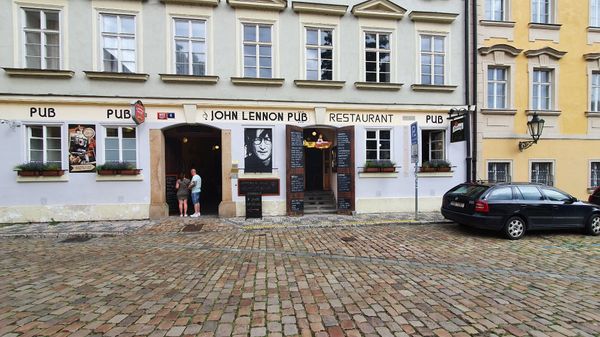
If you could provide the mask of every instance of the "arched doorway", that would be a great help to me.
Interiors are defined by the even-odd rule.
[[[174,182],[179,173],[184,172],[189,179],[190,170],[194,167],[202,179],[201,214],[218,214],[220,204],[222,200],[222,157],[221,130],[213,127],[202,125],[183,125],[164,130],[165,146],[165,163],[167,203],[169,207],[169,214],[178,214],[177,202],[174,190]],[[193,213],[193,207],[189,199],[188,214]]]

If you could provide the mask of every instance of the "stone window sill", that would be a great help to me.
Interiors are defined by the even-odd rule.
[[[590,26],[586,28],[589,33],[600,33],[600,27]]]
[[[109,72],[87,71],[83,71],[89,79],[96,80],[106,80],[129,81],[145,81],[149,78],[149,74],[139,73],[127,73]]]
[[[215,7],[219,5],[219,0],[160,0],[164,3],[169,4],[181,4],[188,5],[207,6]]]
[[[441,92],[452,92],[456,90],[457,86],[455,85],[429,85],[417,84],[413,84],[410,88],[414,91],[420,91]]]
[[[561,111],[559,110],[525,110],[526,115],[530,116],[534,114],[535,113],[537,113],[538,116],[559,116],[561,115]]]
[[[562,24],[541,23],[540,23],[535,23],[531,22],[527,25],[531,29],[555,30],[560,30]]]
[[[591,118],[600,118],[600,111],[595,112],[593,111],[586,111],[585,114],[586,117]]]
[[[227,0],[227,2],[232,8],[265,10],[282,11],[287,7],[287,1],[260,1],[238,0]]]
[[[48,182],[68,182],[70,177],[66,174],[65,174],[61,176],[41,176],[29,177],[17,176],[16,182],[19,183],[27,183]]]
[[[369,82],[354,82],[355,86],[357,89],[366,90],[377,90],[392,91],[396,91],[400,90],[403,84],[401,83],[391,83]]]
[[[39,69],[25,68],[9,68],[5,67],[4,70],[9,76],[14,77],[33,77],[48,78],[69,79],[74,76],[74,71],[68,70]]]
[[[485,26],[504,27],[510,28],[514,28],[515,26],[515,22],[513,21],[504,21],[486,20],[480,20],[480,25]]]
[[[143,174],[133,175],[120,175],[116,174],[118,175],[96,175],[96,181],[142,181],[145,179],[144,178]]]
[[[452,171],[448,172],[418,172],[417,175],[418,177],[423,178],[440,178],[453,177],[454,172]]]
[[[345,81],[320,80],[296,80],[295,79],[294,84],[299,87],[318,88],[323,88],[340,89],[344,87]]]
[[[517,110],[515,109],[481,109],[480,112],[485,115],[516,115]]]
[[[282,78],[261,78],[239,77],[231,77],[231,82],[235,85],[259,86],[282,86],[285,80]]]
[[[201,76],[191,75],[169,74],[159,74],[163,82],[183,83],[206,84],[216,84],[220,78],[217,76]]]
[[[361,178],[397,178],[399,173],[397,172],[379,172],[375,173],[365,172],[359,172],[358,175]]]

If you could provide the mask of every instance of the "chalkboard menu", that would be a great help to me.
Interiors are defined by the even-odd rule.
[[[242,196],[248,193],[258,193],[264,195],[280,195],[279,186],[279,179],[238,179],[238,195]]]
[[[291,193],[303,192],[304,190],[304,176],[302,175],[291,175]]]
[[[304,157],[303,136],[303,132],[291,131],[290,136],[290,142],[291,140],[290,149],[291,154],[290,157],[290,164],[291,168],[304,168]]]
[[[292,213],[293,212],[302,213],[304,210],[304,200],[302,199],[292,199],[290,203]]]
[[[349,168],[351,165],[351,143],[349,135],[345,132],[337,132],[337,168]]]
[[[351,200],[347,198],[339,198],[338,196],[338,210],[352,210],[352,207]]]
[[[262,198],[261,194],[257,193],[252,193],[250,192],[245,195],[246,219],[251,218],[262,218]]]
[[[338,192],[352,192],[352,184],[351,186],[352,180],[351,182],[352,177],[351,175],[342,173],[338,173],[337,176]]]
[[[177,213],[179,212],[178,207],[178,201],[176,193],[177,193],[176,186],[177,179],[177,175],[166,175],[165,185],[166,191],[166,201],[168,205],[169,210],[169,214]]]

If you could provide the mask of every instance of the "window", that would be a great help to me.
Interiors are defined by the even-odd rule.
[[[547,188],[542,188],[542,190],[546,197],[551,201],[560,201],[558,202],[570,201],[571,197],[559,191],[553,189]]]
[[[43,69],[60,69],[60,14],[58,11],[35,9],[24,9],[24,23],[23,27],[24,35],[24,55],[26,68]]]
[[[101,31],[103,71],[111,72],[136,73],[136,51],[135,28],[135,17],[130,15],[101,14]]]
[[[536,201],[543,200],[543,197],[541,193],[536,186],[518,186],[516,190],[520,192],[520,196],[518,192],[517,195],[517,199],[527,200],[531,200]]]
[[[533,104],[532,109],[537,110],[551,110],[552,106],[552,70],[538,69],[534,69],[533,74]]]
[[[333,29],[310,28],[306,28],[306,80],[333,80],[333,50],[334,46],[333,35]]]
[[[365,33],[365,51],[366,81],[371,82],[390,83],[390,63],[391,59],[390,56],[391,52],[390,45],[390,34],[384,33]]]
[[[591,94],[591,111],[594,112],[600,112],[600,72],[594,72],[592,73]]]
[[[420,62],[421,80],[421,84],[428,85],[444,85],[445,81],[444,79],[445,69],[445,36],[421,35]]]
[[[486,199],[489,201],[498,200],[512,200],[513,196],[512,195],[512,191],[511,187],[499,187],[501,188],[497,188],[490,192]]]
[[[553,184],[553,177],[552,162],[531,162],[531,183],[538,183],[547,185],[552,186]]]
[[[505,109],[507,106],[507,69],[503,67],[488,67],[488,85],[487,96],[488,108],[493,109]]]
[[[538,23],[547,24],[552,23],[553,19],[552,17],[553,9],[552,2],[555,0],[532,0],[531,5],[532,19],[531,19],[533,23]]]
[[[133,163],[135,166],[136,162],[136,129],[129,127],[107,127],[104,146],[105,146],[105,162],[110,162],[117,161]]]
[[[600,0],[590,0],[590,26],[595,27],[600,27]]]
[[[243,35],[244,73],[244,77],[257,78],[272,78],[273,69],[272,50],[272,25],[247,24],[243,24]]]
[[[422,130],[422,156],[423,162],[427,161],[436,160],[445,160],[445,132],[442,130]]]
[[[488,162],[488,181],[493,183],[500,182],[511,182],[510,169],[510,163],[506,162]]]
[[[27,127],[28,147],[28,161],[33,162],[56,163],[61,164],[61,146],[62,142],[61,133],[61,126],[45,126],[33,125]]]
[[[206,75],[206,22],[202,20],[174,19],[175,68],[176,74],[202,76]]]
[[[486,0],[485,5],[485,20],[501,21],[505,21],[505,15],[506,7],[505,0]]]
[[[367,160],[391,160],[391,130],[366,130],[366,150]]]
[[[600,162],[591,162],[590,175],[590,187],[596,187],[600,186]]]

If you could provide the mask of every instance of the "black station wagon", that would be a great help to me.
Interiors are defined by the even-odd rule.
[[[527,230],[581,228],[591,235],[600,235],[600,206],[582,202],[560,190],[546,185],[526,183],[507,183],[491,185],[471,183],[464,183],[453,188],[444,195],[441,210],[444,217],[458,223],[478,228],[501,231],[509,239],[515,240],[521,238]]]

